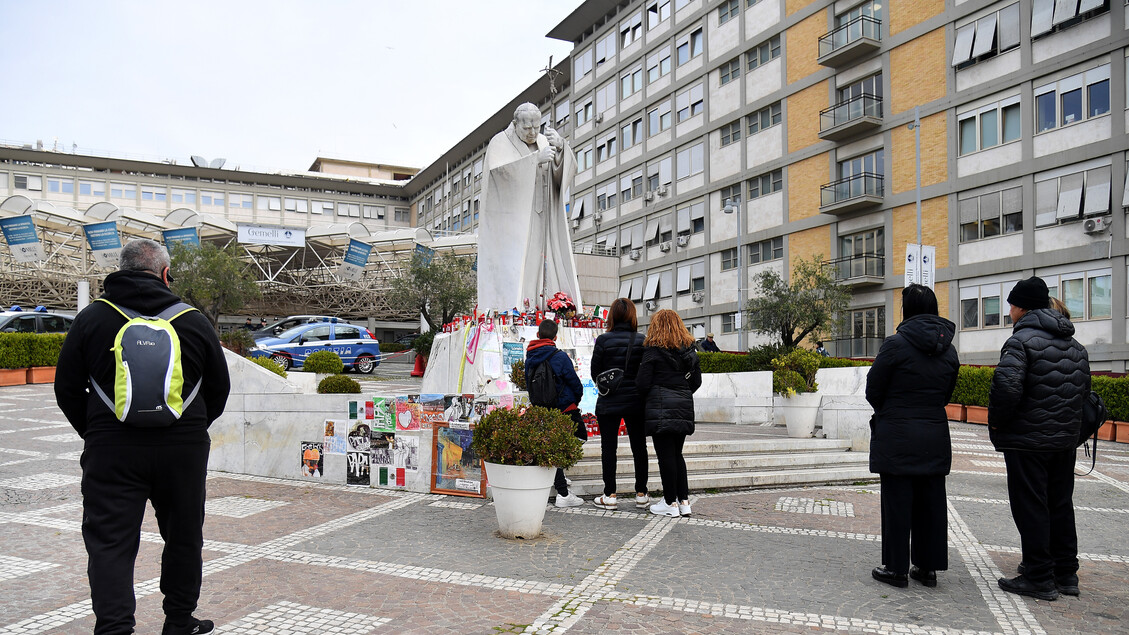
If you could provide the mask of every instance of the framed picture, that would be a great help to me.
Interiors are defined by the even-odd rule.
[[[473,428],[469,425],[456,423],[454,428],[449,422],[436,422],[433,429],[433,462],[431,484],[431,492],[435,493],[482,498],[485,498],[485,470],[482,462],[472,449]]]

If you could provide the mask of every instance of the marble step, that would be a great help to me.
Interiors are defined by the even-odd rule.
[[[865,465],[853,467],[825,467],[800,470],[773,470],[715,473],[688,473],[688,482],[691,495],[713,490],[719,490],[792,486],[838,485],[877,481],[877,475],[871,474]],[[602,479],[574,478],[571,487],[574,493],[587,497],[602,493]],[[617,478],[617,490],[624,502],[620,503],[620,509],[627,509],[631,504],[631,492],[634,486],[632,478]],[[661,489],[661,484],[656,477],[649,480],[649,489],[653,492]]]
[[[689,474],[723,472],[799,469],[818,467],[868,465],[868,453],[838,451],[840,452],[792,452],[768,453],[684,454]],[[567,471],[570,478],[585,477],[599,478],[602,473],[602,462],[596,457],[583,459]],[[617,475],[633,473],[633,464],[629,456],[622,456],[617,453]],[[655,456],[652,451],[649,455],[649,474],[657,478],[658,468]]]
[[[844,452],[850,449],[850,440],[809,438],[805,439],[783,438],[765,438],[753,439],[745,438],[732,440],[686,441],[683,451],[684,456],[695,454],[727,454],[731,453],[754,454],[789,452]],[[599,459],[601,454],[599,437],[594,437],[583,445],[584,459],[592,458]],[[620,436],[617,447],[617,456],[630,458],[630,448],[627,436]],[[649,452],[653,455],[653,443],[649,437],[647,443]]]

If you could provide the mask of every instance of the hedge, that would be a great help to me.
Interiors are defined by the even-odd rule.
[[[305,359],[302,366],[302,370],[306,372],[329,374],[339,374],[343,372],[344,366],[340,357],[332,351],[326,350],[320,350],[312,353]]]
[[[994,367],[975,367],[961,365],[959,369],[955,388],[950,402],[965,405],[987,407],[991,384],[994,371]]]
[[[56,366],[65,335],[59,334],[12,333],[0,333],[0,368],[7,369],[17,369],[35,366]]]
[[[1107,407],[1113,420],[1122,421],[1129,421],[1129,376],[1114,377],[1106,376],[1092,376],[1092,389],[1101,396]]]
[[[788,352],[784,347],[771,345],[751,349],[748,354],[698,352],[702,373],[723,373],[761,371],[773,371],[771,360]],[[819,368],[859,367],[871,365],[871,361],[829,357],[821,357]]]
[[[401,352],[409,349],[408,345],[392,342],[383,342],[379,344],[379,350],[383,353],[388,353]]]

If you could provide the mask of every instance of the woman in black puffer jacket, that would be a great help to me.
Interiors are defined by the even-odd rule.
[[[902,290],[903,319],[892,336],[885,339],[867,376],[866,397],[875,410],[871,423],[870,471],[881,475],[882,566],[873,569],[872,578],[899,588],[908,586],[907,574],[928,587],[936,586],[936,571],[947,569],[947,514],[945,479],[951,468],[951,444],[945,407],[955,387],[959,364],[957,351],[952,345],[956,324],[939,316],[936,297],[930,288],[915,283]]]
[[[643,509],[651,503],[647,495],[648,473],[648,454],[643,423],[642,402],[636,388],[636,377],[643,355],[643,337],[638,334],[637,318],[634,303],[628,298],[618,298],[610,307],[607,331],[596,339],[590,366],[592,378],[610,369],[623,369],[624,373],[620,384],[612,393],[598,396],[595,411],[600,431],[604,488],[602,495],[595,498],[592,503],[603,509],[616,509],[616,477],[618,437],[621,419],[625,424],[633,458],[635,478],[634,488],[636,506]]]
[[[650,506],[651,513],[674,517],[690,515],[687,471],[682,452],[686,437],[694,432],[694,408],[693,393],[701,386],[701,372],[694,339],[686,328],[678,314],[668,308],[657,312],[650,323],[644,345],[643,357],[636,380],[637,391],[644,396],[645,428],[648,435],[653,437],[665,499]]]

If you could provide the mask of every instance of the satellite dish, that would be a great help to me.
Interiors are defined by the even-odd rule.
[[[190,158],[193,165],[197,167],[208,167],[208,163],[206,159],[198,155],[192,155]]]
[[[216,158],[211,161],[209,167],[213,169],[218,169],[222,168],[225,163],[226,159],[224,158]]]

